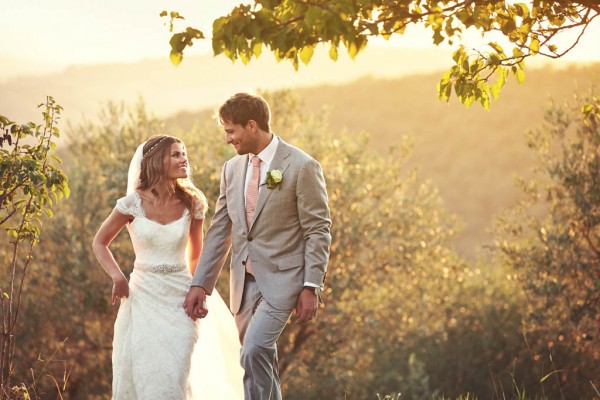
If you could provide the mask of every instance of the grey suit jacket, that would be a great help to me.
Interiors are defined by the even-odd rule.
[[[222,170],[220,192],[214,216],[207,232],[201,257],[191,285],[202,286],[211,294],[230,249],[232,249],[230,284],[230,308],[234,314],[239,310],[243,293],[245,274],[245,262],[247,258],[251,259],[253,272],[260,290],[266,301],[276,307],[293,308],[305,281],[323,287],[331,241],[330,229],[331,221],[325,182],[320,164],[306,153],[280,140],[269,170],[280,170],[283,175],[282,181],[274,188],[261,187],[252,223],[248,228],[246,221],[244,187],[249,155],[236,156],[225,163]]]

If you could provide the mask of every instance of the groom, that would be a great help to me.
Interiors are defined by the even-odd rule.
[[[246,400],[282,399],[278,373],[276,342],[295,308],[298,323],[304,323],[315,317],[328,261],[331,240],[330,229],[331,223],[325,182],[320,164],[307,154],[271,133],[269,105],[262,97],[239,92],[228,100],[218,110],[220,122],[224,129],[227,143],[234,146],[238,155],[225,163],[222,170],[220,190],[214,217],[206,235],[203,251],[184,305],[188,315],[193,318],[204,317],[207,311],[204,307],[205,296],[211,294],[230,249],[232,249],[230,284],[230,307],[235,319],[242,345],[241,362],[244,369],[244,391]]]

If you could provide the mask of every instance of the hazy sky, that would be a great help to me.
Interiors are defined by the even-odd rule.
[[[0,26],[0,36],[3,42],[0,53],[4,60],[4,72],[12,66],[38,72],[51,71],[75,64],[102,63],[137,61],[146,58],[167,57],[170,49],[168,43],[170,36],[167,27],[163,25],[166,20],[158,16],[161,10],[177,10],[187,17],[182,26],[190,25],[201,29],[209,37],[212,20],[230,10],[239,0],[58,0],[2,0],[3,17]],[[566,58],[570,60],[600,60],[600,48],[594,40],[600,36],[600,21],[595,21],[578,47]],[[387,45],[394,45],[418,47],[431,46],[430,33],[414,27],[395,42]],[[210,51],[210,40],[203,40],[186,53],[190,55]]]
[[[41,59],[53,65],[58,64],[68,65],[72,64],[120,61],[134,61],[145,58],[168,55],[170,34],[167,27],[163,25],[167,20],[158,16],[162,10],[177,10],[189,18],[181,24],[189,24],[204,30],[208,35],[213,19],[231,9],[238,1],[226,0],[42,0],[3,1],[4,14],[0,30],[0,34],[4,41],[0,53],[16,58],[33,59]]]

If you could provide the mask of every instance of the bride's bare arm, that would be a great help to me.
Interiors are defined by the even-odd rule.
[[[188,263],[192,276],[194,273],[201,254],[203,246],[203,219],[192,219],[190,230],[188,246]]]
[[[96,234],[92,244],[93,251],[96,257],[102,266],[113,281],[112,302],[113,306],[118,298],[128,297],[129,293],[129,288],[127,279],[118,265],[108,247],[114,239],[127,223],[131,221],[132,217],[114,210],[104,222]]]

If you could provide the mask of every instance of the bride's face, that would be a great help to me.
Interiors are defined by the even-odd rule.
[[[171,146],[170,151],[164,158],[164,171],[165,169],[167,179],[188,178],[188,165],[187,156],[184,145],[178,142],[174,142]]]

